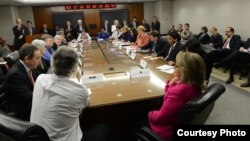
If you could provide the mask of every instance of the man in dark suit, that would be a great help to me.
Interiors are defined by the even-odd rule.
[[[40,31],[41,34],[48,34],[52,35],[52,31],[51,30],[47,28],[47,24],[43,24],[43,29],[41,30]]]
[[[160,32],[160,23],[155,15],[153,18],[153,21],[151,25],[151,30],[156,30]]]
[[[88,30],[86,26],[82,24],[82,20],[80,19],[79,19],[77,21],[77,26],[75,26],[73,30],[73,34],[74,38],[78,39],[77,38],[80,33],[82,33],[83,29],[85,32],[88,32]]]
[[[197,37],[197,38],[200,42],[202,44],[209,44],[210,42],[210,37],[207,32],[208,32],[208,28],[206,26],[202,26],[204,27],[201,27],[201,31]]]
[[[26,42],[25,39],[25,27],[22,23],[22,20],[19,18],[17,18],[16,21],[16,26],[13,27],[14,39],[14,44],[17,50],[19,50],[24,43]]]
[[[150,52],[154,53],[151,55],[156,56],[160,56],[162,53],[162,49],[163,51],[166,43],[166,41],[161,40],[160,35],[158,31],[152,31],[150,34],[150,42],[146,45],[141,48],[142,50],[146,50],[149,49],[149,53]]]
[[[169,45],[166,49],[165,52],[166,56],[165,54],[165,59],[168,63],[168,65],[175,65],[176,57],[176,56],[181,49],[182,51],[183,46],[180,41],[181,38],[179,34],[177,33],[179,32],[170,32],[167,37],[167,38]]]
[[[150,27],[148,23],[147,23],[145,19],[143,21],[142,19],[142,24],[145,28],[146,29],[145,32],[150,32]]]
[[[137,23],[137,18],[135,17],[133,17],[133,19],[130,25],[132,27],[137,28],[139,25],[138,21]]]
[[[105,32],[109,33],[110,36],[111,34],[111,25],[110,25],[108,20],[106,18],[104,22],[104,24],[100,27],[105,30]]]
[[[238,69],[240,67],[237,65],[241,64],[245,64],[250,62],[250,39],[248,39],[245,45],[238,50],[236,50],[224,59],[218,63],[216,67],[221,66],[225,64],[229,64],[230,68],[230,74],[228,80],[224,83],[228,84],[232,83],[234,80],[234,75]],[[245,87],[250,86],[250,80],[249,82],[240,86]]]
[[[36,34],[35,28],[33,27],[32,26],[32,22],[28,20],[27,23],[27,25],[25,29],[25,35],[31,35]]]
[[[38,48],[34,46],[30,45],[26,45],[28,46],[23,46],[19,51],[20,60],[11,68],[7,74],[6,79],[6,81],[4,85],[4,89],[6,96],[6,112],[11,113],[16,117],[21,119],[24,120],[29,121],[30,117],[32,99],[32,95],[35,79],[36,81],[36,76],[33,76],[32,71],[32,70],[36,69],[39,64],[40,64],[41,58],[41,54]]]
[[[208,83],[210,76],[210,75],[212,71],[212,67],[215,65],[217,68],[219,63],[223,61],[223,59],[224,59],[236,50],[239,50],[241,41],[241,37],[238,35],[234,35],[234,28],[230,27],[227,27],[225,32],[226,34],[226,39],[222,48],[223,49],[213,51],[207,54],[207,56],[205,60],[206,68],[206,75],[205,79]],[[215,63],[216,62],[218,63]],[[213,64],[214,63],[216,64]]]

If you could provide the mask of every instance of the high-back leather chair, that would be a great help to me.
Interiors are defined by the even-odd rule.
[[[210,85],[206,91],[200,96],[191,101],[188,102],[184,107],[181,113],[180,118],[179,124],[197,124],[201,125],[204,124],[207,119],[212,111],[216,101],[225,91],[225,87],[221,84],[216,83],[211,85]],[[142,141],[163,141],[161,138],[154,133],[149,128],[145,127],[144,127],[139,130],[140,131],[135,132],[134,137],[135,135],[136,140],[138,139]]]
[[[46,132],[42,127],[32,123],[26,121],[22,121],[6,114],[7,113],[0,112],[0,140],[3,141],[50,141],[50,140]]]
[[[204,124],[207,119],[212,111],[215,104],[215,101],[224,93],[225,89],[225,87],[221,84],[215,83],[208,87],[208,88],[204,93],[204,94],[191,101],[186,104],[182,111],[180,118],[180,124]]]

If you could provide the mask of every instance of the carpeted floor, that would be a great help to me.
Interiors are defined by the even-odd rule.
[[[235,77],[235,82],[231,84],[225,84],[225,80],[226,81],[228,77],[228,73],[223,73],[223,71],[219,69],[214,69],[213,72],[211,79],[209,84],[216,83],[221,83],[226,87],[226,91],[217,101],[214,108],[207,121],[206,124],[250,124],[250,87],[246,88],[241,88],[239,85],[242,83],[246,82],[246,77],[241,80],[239,80],[239,76],[237,74]]]

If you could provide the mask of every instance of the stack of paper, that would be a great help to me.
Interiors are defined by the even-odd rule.
[[[158,69],[163,72],[167,73],[171,73],[169,74],[174,73],[174,66],[166,65],[161,65],[163,66],[155,67]]]

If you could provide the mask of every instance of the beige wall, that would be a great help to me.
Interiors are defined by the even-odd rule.
[[[14,37],[13,35],[12,28],[14,24],[12,16],[12,10],[10,6],[0,6],[0,17],[1,21],[0,24],[1,30],[0,35],[1,37],[5,37],[7,39],[7,43],[12,44],[13,44],[13,37]]]
[[[7,43],[13,45],[14,36],[13,33],[12,29],[15,24],[16,18],[21,17],[19,18],[23,19],[23,24],[26,24],[26,22],[28,19],[32,21],[34,26],[34,19],[32,7],[24,7],[6,6],[0,6],[0,17],[1,21],[0,24],[1,30],[0,35],[1,37],[5,37],[7,39]]]
[[[220,33],[224,34],[225,27],[230,26],[234,27],[235,29],[236,34],[240,34],[241,36],[244,40],[249,37],[250,37],[250,31],[249,27],[250,21],[250,0],[175,0],[173,5],[174,13],[173,11],[174,24],[183,23],[189,22],[191,25],[191,30],[195,33],[199,33],[200,31],[200,27],[204,25],[209,26],[207,27],[215,26],[218,28]]]
[[[161,24],[161,33],[163,34],[168,32],[170,25],[174,24],[173,23],[173,1],[171,0],[159,0],[161,1],[146,3],[144,5],[144,16],[148,22],[149,23],[151,24],[152,22],[152,18],[153,16],[157,16]]]
[[[19,14],[23,21],[23,24],[26,24],[27,20],[30,20],[32,23],[33,27],[35,27],[34,18],[33,11],[32,7],[21,7],[17,8],[19,9]]]

